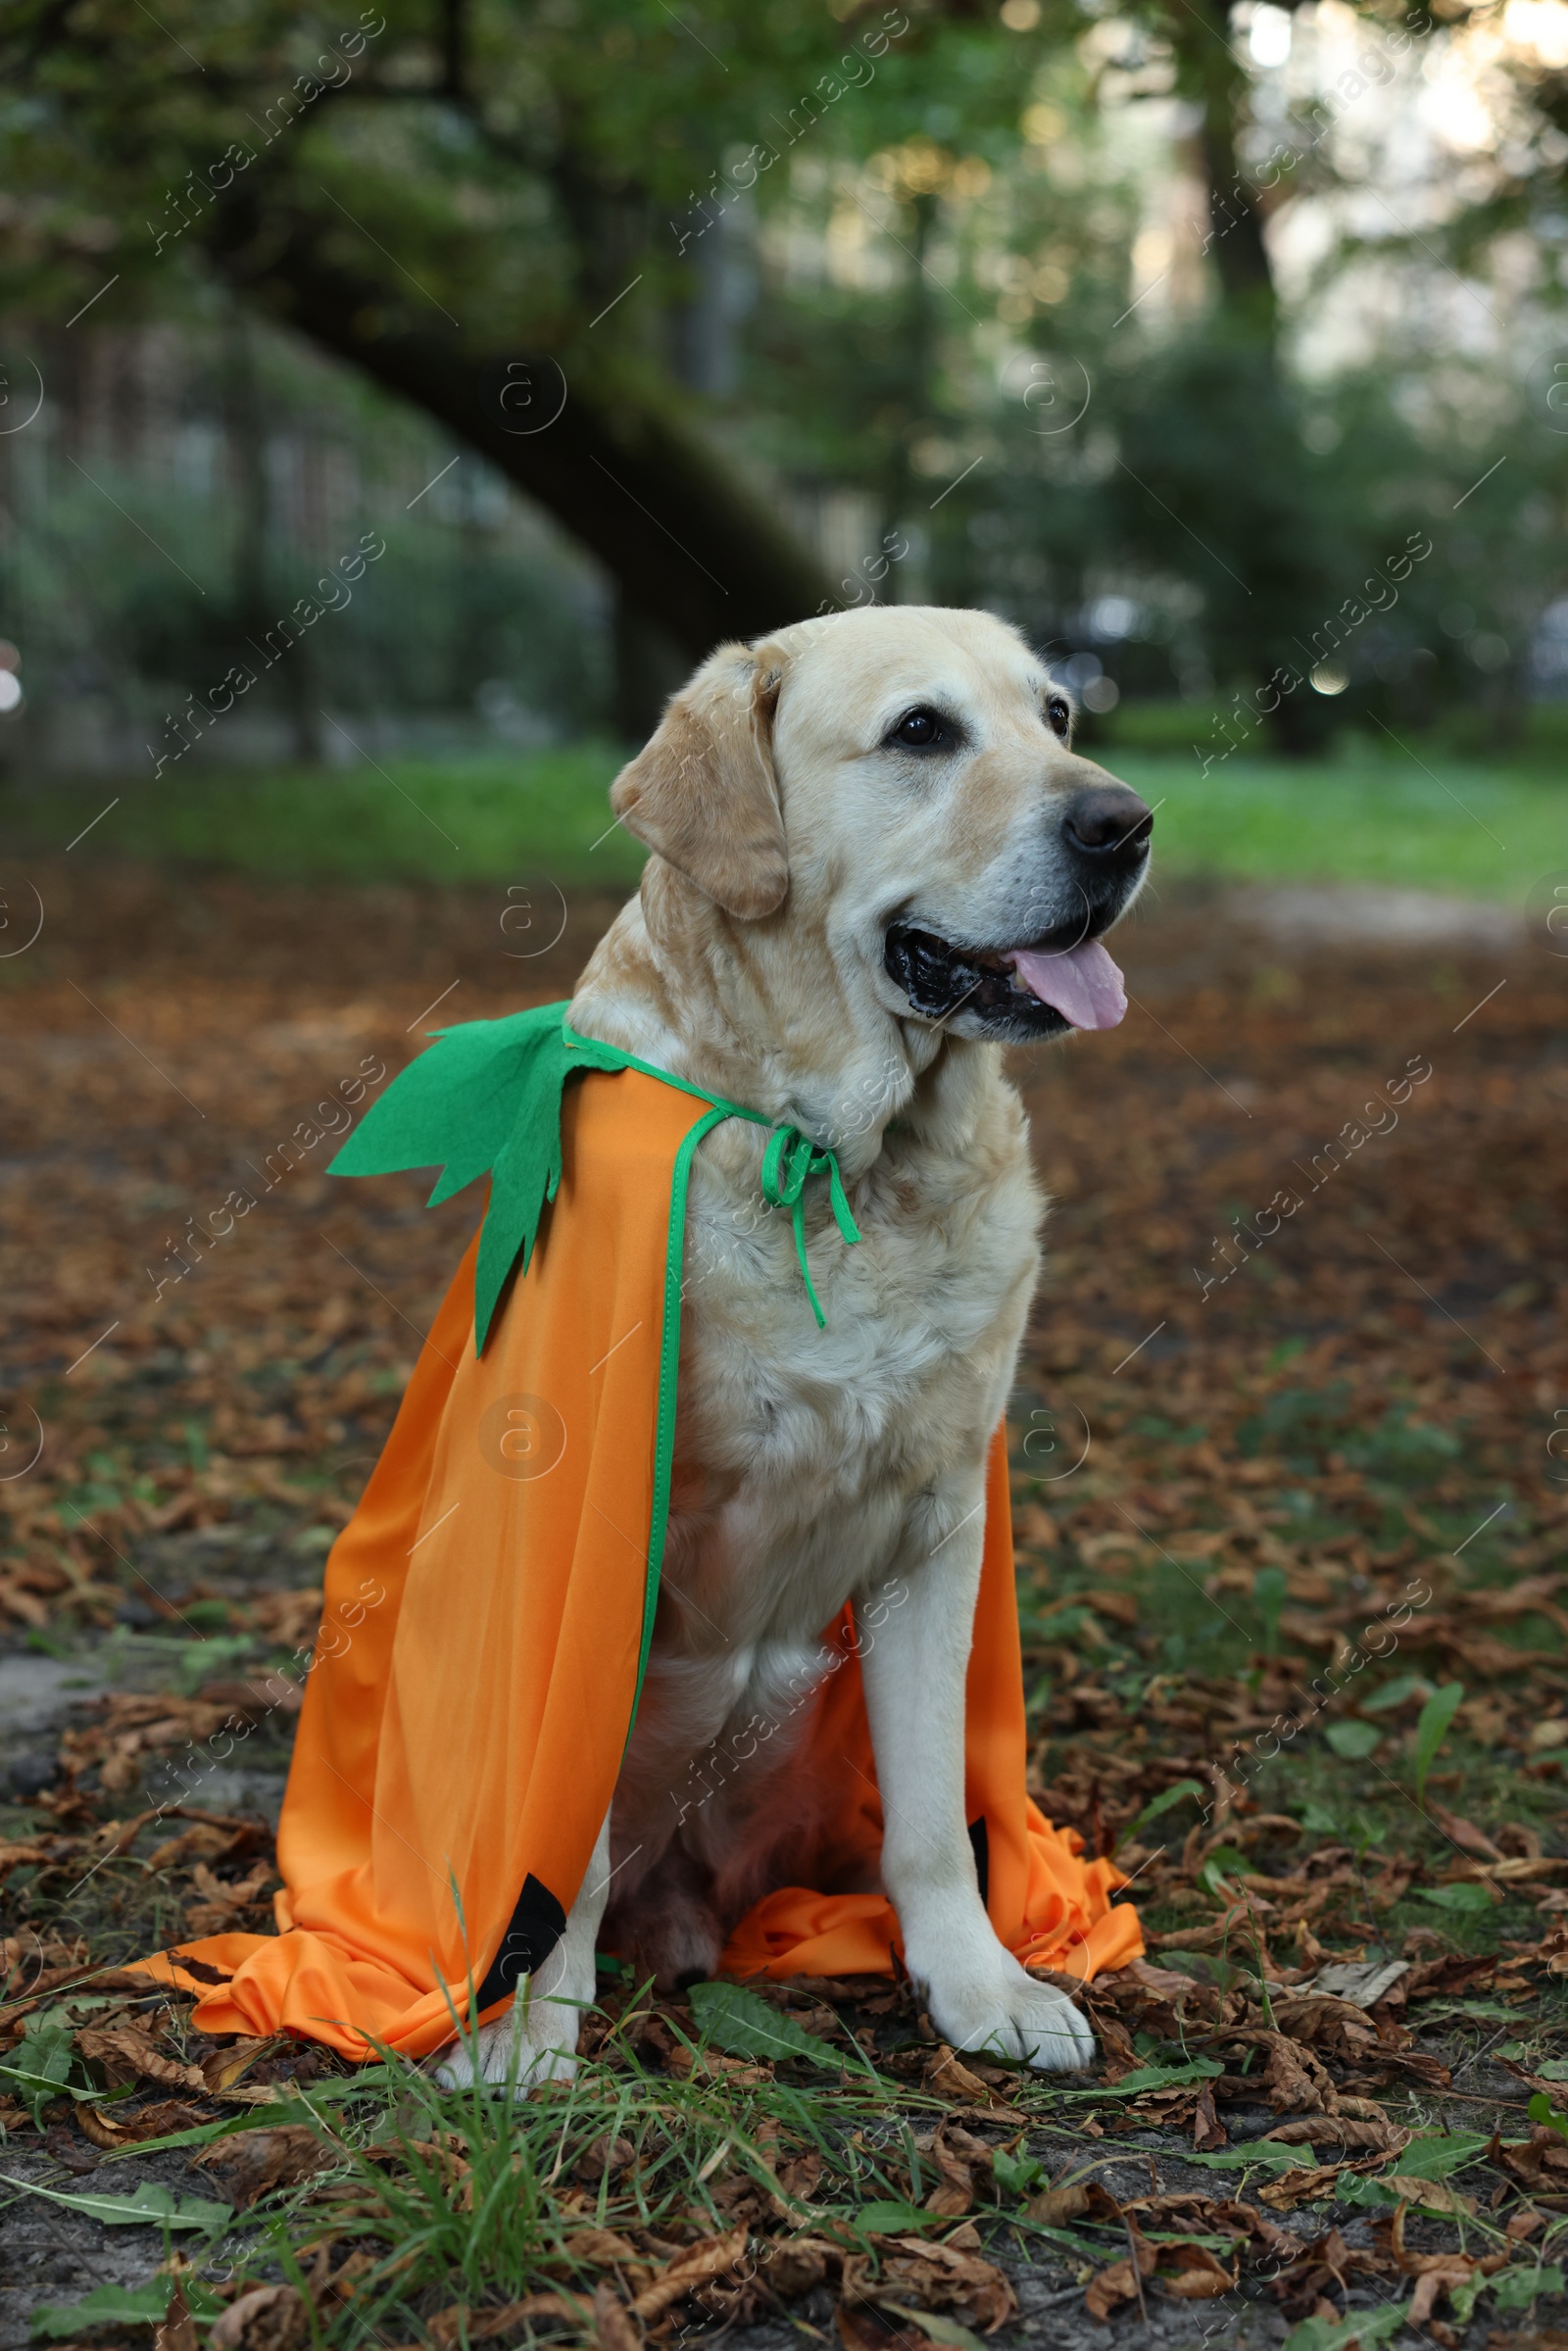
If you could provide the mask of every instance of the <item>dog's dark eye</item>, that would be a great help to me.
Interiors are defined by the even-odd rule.
[[[921,707],[906,713],[891,731],[887,741],[910,748],[931,748],[944,745],[949,739],[940,716],[931,710]]]
[[[1071,720],[1070,707],[1064,698],[1054,695],[1047,699],[1045,714],[1049,725],[1059,740],[1065,742],[1070,734]]]

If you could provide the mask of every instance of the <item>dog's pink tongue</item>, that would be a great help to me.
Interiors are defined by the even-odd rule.
[[[1021,981],[1038,999],[1056,1009],[1076,1028],[1097,1030],[1112,1028],[1123,1019],[1127,1006],[1122,973],[1101,942],[1089,941],[1058,955],[1018,950],[1009,957]]]

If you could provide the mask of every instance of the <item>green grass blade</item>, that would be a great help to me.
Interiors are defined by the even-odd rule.
[[[1271,1659],[1278,1657],[1280,1646],[1280,1617],[1289,1591],[1285,1572],[1276,1566],[1266,1566],[1256,1571],[1253,1581],[1253,1598],[1263,1620],[1265,1655]]]
[[[1464,1686],[1455,1682],[1442,1686],[1423,1705],[1416,1727],[1415,1755],[1416,1798],[1418,1805],[1424,1806],[1428,1774],[1465,1693]]]

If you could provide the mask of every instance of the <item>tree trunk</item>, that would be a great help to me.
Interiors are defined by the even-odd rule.
[[[1234,380],[1229,395],[1250,411],[1238,420],[1238,448],[1247,445],[1250,465],[1288,483],[1299,459],[1293,406],[1277,361],[1278,307],[1258,189],[1239,161],[1250,117],[1250,79],[1232,43],[1230,0],[1176,0],[1163,21],[1177,60],[1177,90],[1201,108],[1197,145],[1206,189],[1208,229],[1204,250],[1215,271],[1220,299],[1210,343],[1233,354]],[[1305,676],[1293,694],[1277,697],[1270,726],[1276,749],[1292,758],[1322,750],[1333,720]],[[1297,588],[1284,602],[1308,606],[1320,591],[1305,545],[1263,547],[1263,563],[1243,561],[1257,595],[1271,572],[1277,584],[1282,570],[1296,572]],[[1260,629],[1253,659],[1256,681],[1261,687],[1294,652],[1295,639],[1282,646],[1277,625]],[[1279,506],[1267,519],[1273,533],[1295,539],[1292,516]]]
[[[231,460],[237,520],[230,593],[236,635],[254,650],[277,617],[272,606],[272,499],[268,467],[267,419],[257,369],[252,322],[237,310],[229,320],[225,339],[223,389],[227,442]],[[309,639],[297,643],[278,682],[292,731],[294,759],[304,766],[319,765],[323,758],[315,651]]]
[[[1256,337],[1272,344],[1276,321],[1276,299],[1258,194],[1240,169],[1238,129],[1247,120],[1251,84],[1231,44],[1229,0],[1182,0],[1166,17],[1166,28],[1176,56],[1178,91],[1202,109],[1197,141],[1206,186],[1209,234],[1205,246],[1218,277],[1223,305],[1233,323],[1247,325]]]

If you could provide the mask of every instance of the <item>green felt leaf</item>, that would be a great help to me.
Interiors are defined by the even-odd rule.
[[[688,1994],[700,2031],[730,2055],[756,2059],[804,2058],[838,2072],[843,2064],[840,2055],[791,2018],[775,2010],[758,1994],[738,1984],[719,1981],[694,1984]]]
[[[486,1174],[492,1178],[475,1273],[475,1339],[481,1353],[504,1287],[515,1264],[526,1272],[543,1208],[555,1196],[562,1172],[561,1101],[566,1078],[581,1070],[623,1068],[627,1056],[586,1040],[568,1046],[563,1029],[566,1004],[556,1004],[438,1032],[432,1047],[405,1069],[368,1112],[326,1171],[335,1176],[367,1176],[439,1165],[443,1169],[426,1202],[434,1206]]]
[[[1381,1735],[1374,1726],[1354,1719],[1329,1725],[1325,1732],[1326,1741],[1334,1752],[1346,1759],[1361,1760],[1370,1756],[1379,1747]]]
[[[176,2197],[161,2183],[147,2183],[126,2195],[98,2192],[63,2192],[0,2175],[7,2184],[81,2214],[103,2226],[140,2226],[212,2231],[228,2226],[234,2215],[229,2204]]]
[[[543,1006],[498,1020],[468,1023],[437,1032],[430,1047],[404,1070],[372,1105],[330,1164],[330,1174],[360,1176],[432,1166],[443,1168],[427,1204],[436,1204],[491,1168],[515,1120],[523,1076],[533,1053],[553,1023],[559,1037],[561,1006]]]

